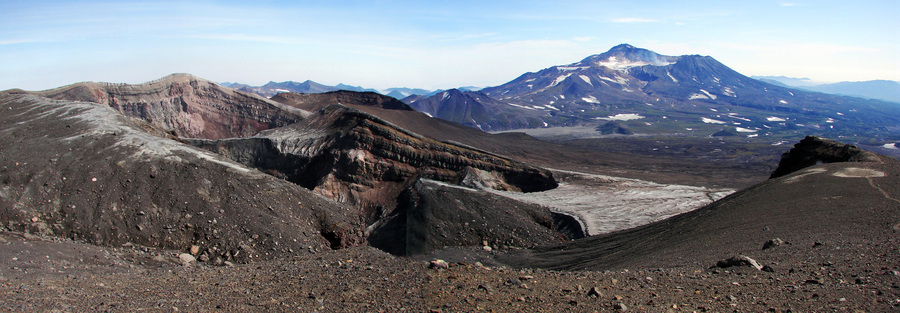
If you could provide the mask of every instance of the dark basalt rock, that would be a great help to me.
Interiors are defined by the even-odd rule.
[[[824,138],[813,136],[808,136],[796,144],[790,151],[783,154],[778,166],[769,178],[780,177],[810,166],[823,163],[846,162],[867,162],[878,161],[878,157],[873,153],[860,149],[854,145],[846,144]]]

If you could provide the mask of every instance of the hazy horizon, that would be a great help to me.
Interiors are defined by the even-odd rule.
[[[894,15],[900,7],[897,1],[859,1],[718,3],[653,1],[644,3],[582,2],[575,1],[451,2],[332,1],[303,4],[287,1],[240,2],[228,1],[181,2],[147,2],[51,1],[47,2],[7,2],[0,5],[0,90],[15,88],[42,90],[82,81],[141,83],[175,73],[188,73],[215,81],[262,85],[270,81],[314,81],[328,85],[345,84],[381,90],[392,87],[446,89],[464,86],[495,86],[511,80],[524,73],[575,62],[624,42],[665,55],[707,54],[744,75],[801,77],[821,82],[884,80],[900,80],[900,44],[893,34],[900,26]]]

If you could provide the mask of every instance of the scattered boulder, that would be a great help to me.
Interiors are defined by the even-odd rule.
[[[449,264],[446,261],[439,259],[432,261],[429,264],[429,268],[432,269],[445,269],[449,268]]]
[[[179,260],[183,263],[181,264],[188,265],[196,261],[196,259],[193,255],[186,253],[182,253],[178,255]]]
[[[598,298],[602,296],[602,294],[598,288],[597,287],[593,287],[588,291],[587,296],[589,297],[593,297]]]
[[[717,262],[716,266],[722,268],[726,268],[734,266],[750,266],[758,270],[762,270],[763,266],[762,266],[755,260],[749,257],[742,255],[737,256],[733,257],[723,260]]]
[[[778,246],[785,244],[786,244],[786,242],[779,238],[775,238],[765,242],[761,250],[765,250],[773,247]]]
[[[813,136],[807,136],[797,144],[789,151],[783,154],[776,170],[771,174],[770,178],[774,178],[786,175],[807,167],[823,163],[846,162],[871,162],[880,160],[876,154],[860,149],[854,145],[846,144],[824,138]]]

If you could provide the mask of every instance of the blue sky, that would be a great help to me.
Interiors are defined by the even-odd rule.
[[[900,80],[900,1],[566,1],[60,1],[26,1],[0,0],[0,88],[46,89],[80,81],[140,83],[181,71],[218,82],[231,81],[260,85],[270,81],[311,80],[330,85],[343,83],[373,88],[400,87],[441,88],[500,85],[524,73],[556,65],[572,63],[624,42],[668,55],[707,54],[746,75],[781,75],[827,82],[883,79]]]

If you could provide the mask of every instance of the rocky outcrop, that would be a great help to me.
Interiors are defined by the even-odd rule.
[[[783,154],[776,170],[772,173],[770,178],[774,178],[783,176],[804,168],[818,164],[838,162],[870,162],[879,160],[877,156],[873,153],[860,149],[854,145],[840,143],[832,140],[814,136],[807,136],[797,144],[789,151]]]
[[[264,130],[287,125],[301,120],[304,112],[255,95],[238,91],[186,74],[174,74],[161,79],[138,85],[84,82],[34,93],[51,99],[92,102],[107,105],[126,115],[144,120],[179,137],[214,139],[250,136]]]
[[[403,130],[373,116],[338,105],[333,105],[319,111],[304,122],[265,132],[256,137],[215,141],[203,140],[190,140],[192,144],[218,153],[242,163],[285,178],[337,201],[364,206],[391,206],[397,194],[418,177],[457,184],[465,181],[478,181],[488,188],[526,192],[547,190],[557,186],[550,172],[488,153],[438,141]]]

